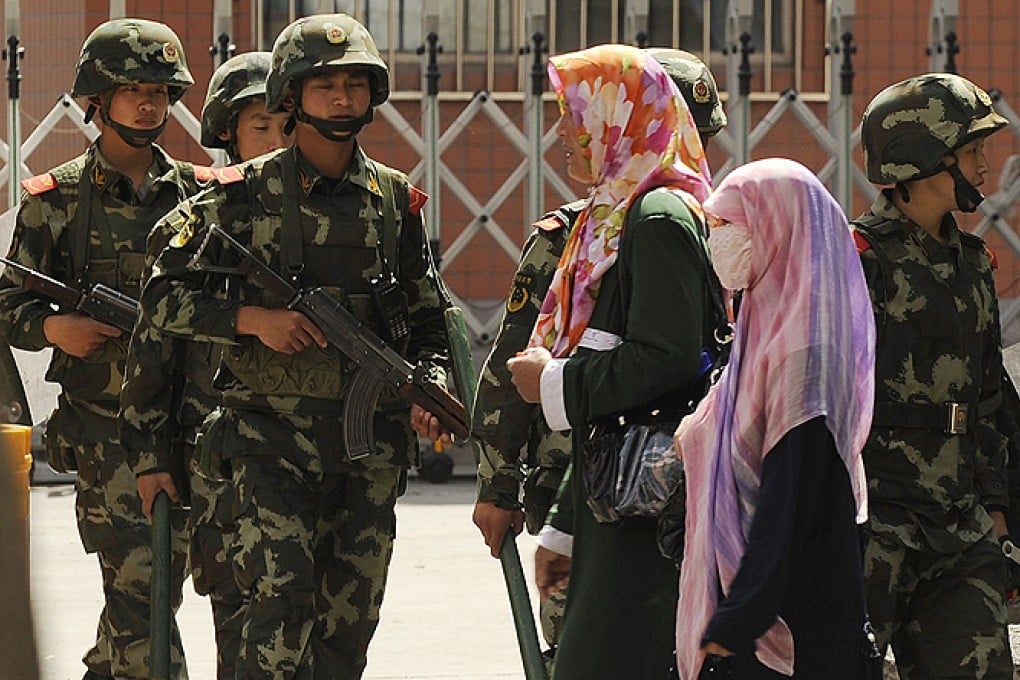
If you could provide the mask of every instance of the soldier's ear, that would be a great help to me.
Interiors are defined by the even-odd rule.
[[[293,95],[289,94],[282,100],[281,105],[282,109],[287,112],[292,112],[295,108],[295,99]]]
[[[233,136],[231,130],[227,129],[222,131],[217,134],[217,138],[225,142],[230,142]]]

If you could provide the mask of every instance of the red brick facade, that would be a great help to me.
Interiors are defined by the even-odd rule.
[[[84,35],[109,16],[109,0],[87,0],[83,3],[37,0],[21,5],[22,43],[27,51],[22,67],[22,135],[26,138],[72,82],[74,64]],[[903,0],[894,4],[878,0],[857,0],[854,30],[855,120],[873,95],[889,83],[929,70],[927,48],[931,3],[927,0]],[[1000,90],[1005,101],[1020,110],[1020,45],[1015,38],[1020,29],[1020,3],[997,0],[969,0],[961,5],[957,29],[961,51],[955,58],[959,72],[985,88]],[[483,205],[523,159],[487,117],[476,116],[442,157],[445,163]],[[126,0],[126,13],[164,21],[182,37],[196,84],[183,101],[197,116],[214,62],[208,51],[212,41],[212,3],[181,0]],[[444,264],[444,276],[457,295],[472,301],[499,300],[509,285],[513,261],[489,236],[479,236],[457,258]],[[825,1],[803,0],[803,40],[793,48],[801,64],[801,92],[813,99],[825,89],[827,75],[823,39],[827,21]],[[787,114],[752,153],[752,158],[787,155],[819,171],[829,157],[794,116]],[[371,156],[409,172],[418,161],[417,156],[381,115],[360,137]],[[85,140],[66,118],[32,155],[24,159],[37,173],[79,152]],[[520,244],[528,226],[524,224],[525,196],[522,184],[491,217],[513,241]],[[476,218],[450,190],[443,190],[441,236],[444,249]],[[1020,296],[1020,259],[996,233],[987,238],[1000,257],[999,289],[1004,297]],[[988,146],[993,170],[984,189],[989,194],[998,190],[999,174],[1007,158],[1020,152],[1018,136],[1004,130]],[[176,124],[170,124],[162,142],[174,155],[207,164],[206,153]],[[242,52],[251,48],[252,17],[251,0],[233,0],[233,41]],[[795,85],[793,63],[772,68],[772,91],[779,92]],[[417,100],[395,102],[410,128],[421,133],[421,106]],[[465,109],[465,100],[442,102],[440,130],[444,130]],[[501,108],[520,129],[525,128],[521,101],[502,101]],[[495,82],[516,89],[518,61],[503,70],[497,69]],[[413,89],[418,81],[414,67],[402,67],[396,87]],[[774,97],[753,104],[751,122],[754,126],[774,104]],[[552,168],[562,168],[562,158],[557,145],[546,156]],[[709,152],[713,167],[720,167],[726,158],[718,145]],[[752,91],[759,94],[765,85],[760,66],[756,66]],[[545,108],[547,128],[555,123],[556,106],[549,102]],[[824,122],[827,104],[813,101],[809,105]],[[712,65],[721,86],[725,81],[725,65]],[[465,71],[464,90],[471,90],[474,68]],[[561,199],[549,188],[545,205],[557,205]],[[864,197],[858,193],[853,213],[865,208]],[[441,70],[449,58],[449,47],[439,60]],[[441,90],[448,89],[448,78],[439,80]],[[1020,225],[1020,214],[1006,217]],[[5,97],[0,107],[6,117]]]

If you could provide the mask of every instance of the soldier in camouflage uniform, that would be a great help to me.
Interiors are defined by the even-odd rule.
[[[193,452],[199,426],[219,402],[211,381],[219,356],[216,345],[169,338],[158,332],[145,317],[135,327],[128,355],[126,376],[121,395],[120,440],[137,475],[144,511],[150,515],[156,493],[164,489],[171,497],[191,504],[188,529],[192,581],[197,593],[210,596],[217,647],[217,677],[221,680],[234,678],[241,634],[244,599],[234,580],[230,557],[235,528],[231,516],[233,486],[229,481],[200,474]],[[231,162],[240,162],[290,144],[289,136],[282,133],[288,114],[265,111],[265,90],[271,55],[267,51],[239,54],[221,65],[212,75],[202,113],[202,145],[226,150]],[[173,235],[166,220],[148,236],[147,263],[149,267]],[[227,179],[237,176],[236,168],[208,169],[209,174]],[[180,470],[176,484],[171,473]]]
[[[271,65],[271,52],[250,52],[236,55],[218,67],[211,78],[202,112],[202,145],[209,148],[221,148],[226,150],[231,163],[239,163],[290,145],[293,133],[283,131],[289,117],[285,112],[270,113],[265,106],[265,84]]]
[[[85,153],[43,175],[26,180],[9,257],[73,286],[100,282],[137,299],[140,292],[145,239],[156,220],[197,189],[194,167],[171,158],[153,142],[167,123],[169,106],[180,98],[193,81],[178,37],[166,25],[140,19],[118,19],[100,25],[84,42],[71,94],[88,98],[87,120],[99,111],[102,133]],[[6,341],[26,350],[54,349],[47,379],[62,385],[57,408],[49,420],[46,436],[50,464],[62,471],[77,470],[77,524],[85,550],[98,555],[106,600],[98,625],[96,645],[85,654],[86,678],[149,678],[149,581],[151,569],[151,529],[142,511],[134,477],[117,437],[118,399],[124,372],[127,338],[116,328],[77,313],[55,312],[46,298],[19,288],[20,275],[6,271],[0,286],[0,320]],[[175,513],[173,569],[177,607],[186,568],[183,513]],[[176,625],[172,632],[172,662],[174,677],[187,677]]]
[[[439,437],[438,421],[422,409],[401,404],[387,387],[373,414],[373,453],[352,460],[341,435],[344,401],[364,396],[345,392],[356,367],[326,341],[320,328],[244,277],[221,273],[237,266],[237,256],[205,232],[215,222],[297,287],[322,287],[411,362],[421,361],[441,383],[448,354],[443,315],[450,301],[428,251],[421,210],[426,198],[404,175],[367,158],[355,136],[389,94],[388,70],[365,27],[344,14],[309,16],[287,26],[276,40],[267,87],[267,109],[292,113],[297,134],[294,148],[253,160],[168,217],[166,227],[177,232],[155,264],[141,299],[143,315],[160,331],[223,347],[214,385],[220,392],[220,405],[202,425],[196,452],[204,472],[229,476],[237,489],[232,516],[238,528],[233,557],[234,576],[248,599],[236,672],[238,678],[360,678],[378,618],[395,531],[394,505],[417,453],[417,435]],[[404,318],[407,330],[382,324],[392,313]]]
[[[1002,408],[1002,370],[998,310],[992,260],[982,239],[959,229],[951,211],[973,212],[983,198],[978,189],[989,169],[983,150],[987,136],[1007,125],[983,90],[955,74],[927,74],[896,83],[879,93],[865,110],[862,137],[868,180],[886,187],[854,227],[877,321],[876,399],[872,429],[863,454],[869,481],[870,528],[865,560],[869,610],[881,651],[892,645],[901,678],[1011,678],[1013,673],[1007,636],[1005,603],[1006,565],[998,538],[1006,535],[1006,437],[996,431],[997,412]]]
[[[483,366],[473,411],[472,434],[478,438],[483,452],[479,462],[477,499],[473,517],[494,557],[498,557],[504,534],[512,526],[518,534],[525,526],[532,535],[542,530],[570,460],[570,431],[553,432],[548,428],[539,405],[524,403],[511,381],[506,361],[526,346],[550,282],[574,222],[586,202],[582,200],[563,205],[541,217],[525,244],[497,337]],[[652,47],[647,51],[662,65],[678,87],[693,116],[704,147],[728,123],[713,76],[705,64],[693,54],[679,50]],[[545,529],[540,556],[560,561],[570,552],[569,517],[560,512],[554,526]],[[559,590],[542,599],[540,610],[543,635],[550,647],[555,646],[566,600],[566,590]],[[522,508],[521,495],[522,481],[524,486]]]

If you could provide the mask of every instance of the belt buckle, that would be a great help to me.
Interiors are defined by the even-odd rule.
[[[946,433],[951,434],[965,434],[967,430],[968,416],[969,408],[967,404],[955,402],[950,402],[946,404],[948,407],[948,421],[946,429]]]

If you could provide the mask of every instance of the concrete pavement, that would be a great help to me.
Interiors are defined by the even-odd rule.
[[[419,679],[423,680],[504,679],[520,680],[524,677],[500,565],[489,554],[470,518],[474,495],[474,480],[459,478],[439,486],[412,478],[407,494],[397,503],[398,534],[379,628],[370,649],[365,680]],[[32,598],[42,680],[80,680],[85,670],[79,659],[94,640],[96,621],[103,602],[96,559],[83,553],[74,524],[74,493],[70,485],[32,488],[31,493]],[[195,595],[189,580],[185,587],[184,603],[178,615],[192,680],[215,680],[215,651],[208,601]],[[517,540],[530,584],[534,544],[532,537],[524,535]],[[537,610],[537,598],[532,586],[532,607]]]

